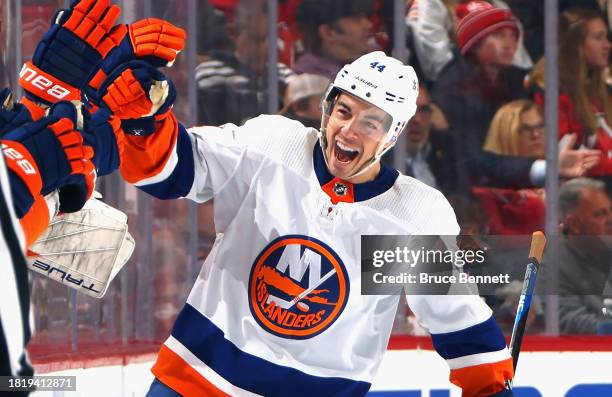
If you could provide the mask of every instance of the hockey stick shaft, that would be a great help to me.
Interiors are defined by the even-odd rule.
[[[537,279],[537,275],[542,258],[546,241],[544,234],[540,231],[533,233],[527,266],[521,293],[518,305],[509,347],[512,355],[514,369],[516,369],[522,341],[524,334],[529,311]]]
[[[290,308],[295,304],[299,302],[305,297],[309,294],[334,274],[336,273],[336,269],[332,269],[326,274],[313,286],[305,290],[293,299],[292,300],[289,304],[288,308]]]

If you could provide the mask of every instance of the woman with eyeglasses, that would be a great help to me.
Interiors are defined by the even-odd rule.
[[[484,150],[500,155],[525,157],[542,160],[545,156],[545,127],[542,112],[537,104],[529,100],[515,100],[501,107],[496,113],[491,123],[484,145]],[[487,216],[490,234],[529,234],[544,227],[544,189],[503,189],[483,187],[474,187],[472,191],[476,197]]]
[[[510,102],[500,108],[496,113],[490,125],[483,147],[485,151],[503,156],[516,156],[540,160],[545,158],[545,127],[542,109],[534,101],[522,99]],[[544,189],[532,188],[524,189],[502,188],[492,188],[479,186],[472,188],[472,192],[477,199],[488,218],[488,234],[529,234],[544,227],[544,218],[545,214]],[[576,134],[568,134],[568,142],[559,142],[559,157],[563,159],[569,149],[568,145],[576,139]],[[584,162],[584,166],[587,170],[597,164],[598,157],[588,157]]]
[[[561,139],[571,134],[576,134],[576,139],[569,139],[575,148],[584,147],[601,150],[600,161],[585,174],[589,176],[603,177],[608,180],[608,187],[612,176],[612,105],[609,88],[606,82],[611,47],[609,32],[603,14],[595,10],[584,8],[571,8],[561,14],[559,22],[559,52],[558,63],[560,90],[559,101],[559,135]],[[542,105],[544,101],[544,59],[538,62],[530,76],[530,80],[535,92],[534,97],[535,101]]]

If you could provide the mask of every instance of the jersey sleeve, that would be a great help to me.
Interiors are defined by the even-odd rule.
[[[491,395],[504,389],[506,380],[513,378],[513,366],[504,335],[492,316],[492,311],[478,295],[465,294],[452,295],[407,295],[407,302],[420,324],[429,331],[435,349],[440,356],[445,359],[450,369],[450,381],[463,390],[462,397],[478,397]],[[424,234],[432,234],[452,236],[457,235],[459,231],[455,215],[449,203],[440,195],[437,205],[432,213],[428,227]]]
[[[235,198],[246,192],[259,167],[267,157],[272,157],[274,150],[268,143],[274,142],[274,136],[282,135],[285,125],[271,124],[271,120],[283,119],[272,116],[260,116],[248,121],[242,126],[227,124],[220,126],[204,126],[187,129],[171,115],[155,133],[148,136],[126,136],[125,147],[121,160],[121,172],[126,181],[133,184],[142,190],[160,199],[172,199],[182,197],[198,202],[204,202],[213,198],[223,189],[233,187],[236,191],[232,193]],[[235,183],[229,184],[230,179]]]
[[[249,121],[244,126],[240,127],[233,124],[226,124],[219,127],[206,126],[193,128],[189,131],[194,150],[196,174],[192,188],[187,197],[197,202],[204,202],[216,196],[225,188],[234,190],[233,196],[238,197],[243,195],[250,185],[262,158],[249,149],[252,137],[247,134],[258,134],[254,131],[250,131]],[[259,138],[264,139],[263,133]]]
[[[186,196],[192,186],[194,177],[194,159],[189,135],[183,125],[179,123],[174,114],[170,114],[157,124],[154,134],[143,136],[125,135],[124,150],[121,155],[120,172],[125,180],[157,198],[162,199],[172,199]]]
[[[177,120],[173,113],[158,125],[155,133],[145,136],[126,135],[120,168],[123,178],[129,183],[159,199],[189,198],[197,202],[204,202],[212,198],[221,187],[233,174],[246,147],[239,138],[244,128],[229,124],[218,127],[206,126],[187,129]]]

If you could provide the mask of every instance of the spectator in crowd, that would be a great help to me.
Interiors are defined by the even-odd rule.
[[[521,99],[509,103],[501,107],[493,118],[483,149],[494,154],[505,156],[518,156],[540,160],[545,158],[545,130],[544,119],[541,108],[531,100]],[[489,220],[489,233],[494,234],[530,234],[544,227],[545,208],[544,203],[544,190],[540,188],[512,189],[506,188],[494,188],[477,186],[472,189],[473,194],[479,201]],[[599,162],[599,156],[595,151],[595,155],[588,157],[580,166],[588,170]],[[571,144],[576,138],[576,134],[571,134],[569,143],[559,147],[559,157],[564,160]]]
[[[603,313],[604,299],[612,297],[611,261],[612,251],[610,240],[612,233],[612,213],[611,200],[605,191],[603,182],[588,178],[577,178],[567,182],[560,188],[559,201],[563,231],[562,243],[559,247],[559,311],[561,332],[565,334],[593,334],[601,331],[606,323],[606,318]]]
[[[268,88],[267,75],[265,71],[266,66],[268,46],[267,37],[267,9],[266,2],[242,0],[235,9],[235,48],[233,52],[229,53],[225,51],[211,52],[209,59],[199,64],[195,71],[199,94],[198,106],[199,110],[199,121],[209,124],[223,124],[228,122],[241,124],[244,120],[262,113],[268,109]],[[293,73],[285,64],[278,64],[280,99],[285,88],[287,79]]]
[[[456,58],[446,66],[434,86],[432,93],[433,101],[440,106],[448,120],[451,131],[455,138],[458,166],[462,171],[458,174],[462,185],[469,185],[474,182],[481,183],[482,171],[495,173],[492,183],[507,185],[528,182],[533,160],[514,158],[511,164],[503,164],[500,155],[484,166],[483,163],[488,160],[482,147],[490,122],[499,107],[524,95],[522,82],[526,72],[511,64],[518,45],[519,30],[515,19],[510,11],[490,6],[484,6],[468,13],[459,23],[457,34],[457,42],[463,56]]]
[[[224,50],[229,51],[232,45],[232,41],[228,33],[227,24],[227,18],[224,12],[210,4],[209,0],[197,0],[197,22],[198,26],[196,39],[197,41],[197,53],[201,56],[215,50]],[[170,7],[166,2],[165,6]]]
[[[562,12],[559,23],[559,56],[558,60],[560,89],[559,102],[559,135],[562,139],[573,132],[577,135],[575,147],[582,146],[601,150],[600,162],[587,173],[588,176],[594,176],[606,179],[609,187],[612,171],[612,105],[605,79],[605,72],[608,66],[611,46],[608,29],[603,14],[596,10],[587,8],[573,8]],[[535,92],[535,100],[542,105],[544,98],[544,58],[535,67],[529,79]]]
[[[415,114],[408,124],[406,132],[406,143],[407,147],[406,156],[406,174],[411,176],[447,194],[458,192],[455,162],[452,156],[453,152],[452,138],[448,132],[435,129],[432,120],[435,111],[440,112],[431,102],[428,90],[422,83],[419,88],[419,94],[417,98],[417,109]]]
[[[519,156],[537,159],[543,159],[545,155],[545,130],[544,119],[540,108],[533,101],[521,99],[509,103],[501,107],[494,116],[483,149],[504,156]],[[489,233],[494,234],[529,234],[543,228],[545,212],[543,189],[506,189],[483,187],[473,187],[473,191],[487,215],[489,220]]]
[[[414,0],[411,5],[406,20],[407,25],[411,30],[415,49],[421,69],[428,81],[432,82],[436,80],[442,68],[454,58],[458,56],[454,42],[457,25],[457,21],[471,11],[481,8],[490,8],[491,4],[502,9],[508,9],[506,2],[500,0],[486,1],[442,0]],[[522,44],[522,38],[519,37],[517,48],[512,64],[525,69],[531,68],[533,64],[529,55]]]
[[[288,85],[285,94],[284,107],[280,113],[285,116],[299,121],[306,126],[319,129],[321,122],[321,114],[320,99],[323,95],[328,87],[331,81],[325,77],[318,75],[306,73],[292,76],[288,81]]]
[[[297,58],[293,68],[298,73],[307,73],[318,74],[333,79],[344,64],[348,64],[363,55],[378,48],[372,33],[372,23],[369,17],[373,12],[373,0],[302,0],[296,14],[298,28],[302,34],[304,53]]]
[[[471,11],[460,21],[457,34],[457,42],[464,56],[455,59],[445,67],[432,92],[433,101],[440,106],[448,121],[455,141],[459,186],[475,184],[517,188],[544,185],[545,161],[531,158],[503,156],[482,150],[486,134],[494,114],[503,104],[522,97],[525,71],[512,65],[512,59],[517,47],[519,30],[515,19],[510,11],[489,6]],[[591,150],[572,150],[562,152],[559,159],[559,174],[565,177],[574,177],[582,175],[589,160],[601,153]]]
[[[541,108],[532,101],[525,99],[520,99],[508,103],[501,107],[496,113],[493,119],[484,144],[484,149],[498,154],[507,155],[512,155],[535,158],[543,158],[545,154],[545,130],[544,119]]]

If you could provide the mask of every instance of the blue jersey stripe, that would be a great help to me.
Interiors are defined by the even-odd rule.
[[[242,351],[224,337],[224,333],[207,318],[190,305],[186,304],[177,318],[172,331],[172,336],[178,340],[196,356],[218,374],[232,384],[243,389],[265,396],[285,396],[289,395],[297,397],[326,396],[364,396],[370,388],[370,383],[335,377],[320,377],[306,374],[296,369],[276,364]],[[307,342],[311,349],[312,344]]]
[[[149,185],[139,186],[141,190],[159,199],[175,199],[181,197],[185,197],[189,192],[194,182],[195,168],[191,142],[188,133],[179,122],[179,132],[177,140],[177,145],[176,149],[178,157],[178,162],[175,168],[169,176],[163,181]]]
[[[498,351],[506,348],[506,342],[503,333],[495,321],[492,316],[487,320],[478,324],[459,331],[431,335],[434,347],[441,356],[446,359],[451,359],[475,354]]]

